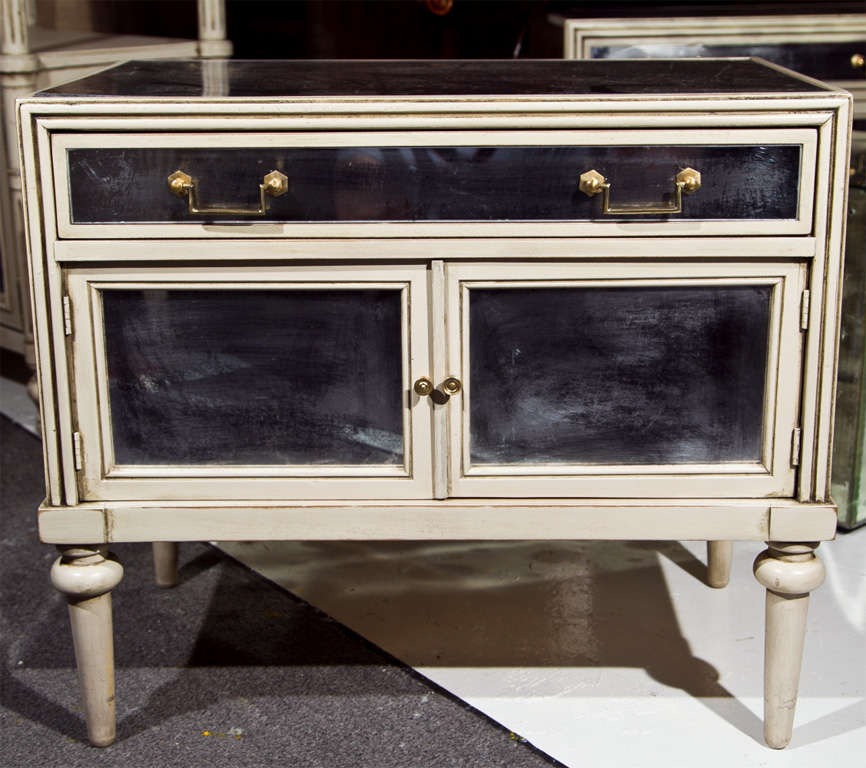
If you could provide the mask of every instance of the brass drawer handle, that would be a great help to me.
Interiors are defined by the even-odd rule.
[[[862,53],[856,53],[851,56],[850,61],[852,68],[857,69],[864,69],[864,66],[866,66],[866,59]]]
[[[579,178],[579,189],[590,197],[603,193],[602,214],[665,214],[682,212],[682,194],[690,194],[698,190],[701,185],[701,173],[691,168],[685,168],[679,172],[675,178],[675,198],[672,204],[666,205],[647,204],[625,205],[614,207],[610,204],[610,185],[602,174],[593,169],[583,173]]]
[[[263,181],[259,186],[260,192],[260,204],[258,209],[221,207],[205,208],[199,208],[197,180],[178,169],[167,178],[169,190],[178,197],[188,197],[188,211],[193,214],[256,216],[264,216],[267,212],[267,197],[278,197],[286,193],[288,186],[287,176],[278,171],[274,170],[264,176]]]

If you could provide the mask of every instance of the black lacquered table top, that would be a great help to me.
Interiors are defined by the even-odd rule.
[[[130,61],[76,81],[41,92],[41,96],[57,97],[174,98],[218,97],[241,98],[440,97],[518,97],[667,94],[785,93],[822,91],[822,87],[787,74],[757,61],[746,59],[611,60],[604,61],[524,60],[393,60],[341,61],[322,60]]]

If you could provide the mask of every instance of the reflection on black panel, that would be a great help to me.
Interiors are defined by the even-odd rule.
[[[397,290],[104,290],[103,301],[111,415],[116,464],[194,465],[198,464],[259,465],[301,464],[390,465],[403,463],[403,394],[402,390],[401,297]]]
[[[592,59],[690,58],[695,57],[708,57],[717,58],[751,56],[759,57],[806,75],[822,80],[853,80],[862,79],[862,72],[855,69],[851,63],[851,55],[866,49],[866,40],[823,43],[811,41],[807,43],[760,43],[757,38],[750,43],[734,44],[716,44],[640,43],[616,45],[592,46],[590,55]]]
[[[472,464],[507,463],[639,464],[753,462],[760,461],[771,289],[765,286],[707,287],[659,287],[471,289],[469,294],[470,346],[470,451]]]

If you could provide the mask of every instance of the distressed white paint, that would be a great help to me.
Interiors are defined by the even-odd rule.
[[[390,503],[363,501],[296,501],[291,504],[223,501],[125,502],[84,503],[76,507],[41,506],[39,514],[39,531],[42,541],[56,543],[181,540],[372,539],[404,540],[423,539],[513,539],[767,540],[770,534],[771,515],[782,509],[797,508],[781,540],[826,540],[836,534],[826,523],[836,509],[831,505],[800,505],[795,502],[691,499],[601,500],[552,499],[505,499],[471,500],[450,499],[441,501],[406,500]]]

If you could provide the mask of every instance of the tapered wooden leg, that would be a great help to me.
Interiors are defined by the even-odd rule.
[[[59,547],[61,554],[51,568],[51,583],[67,597],[76,660],[89,740],[94,746],[107,746],[115,740],[115,705],[112,615],[110,591],[120,582],[123,574],[122,566],[102,545]]]
[[[728,585],[730,578],[733,549],[733,541],[707,541],[707,581],[710,586],[716,588],[722,588]]]
[[[176,586],[178,579],[178,559],[179,547],[176,542],[153,542],[152,546],[155,577],[156,584],[164,588]]]
[[[814,554],[817,543],[795,544],[768,542],[768,549],[758,556],[753,567],[757,581],[767,588],[766,601],[764,708],[764,735],[768,746],[778,749],[785,747],[791,739],[803,651],[809,597],[809,593],[823,583],[825,573],[823,564]]]

